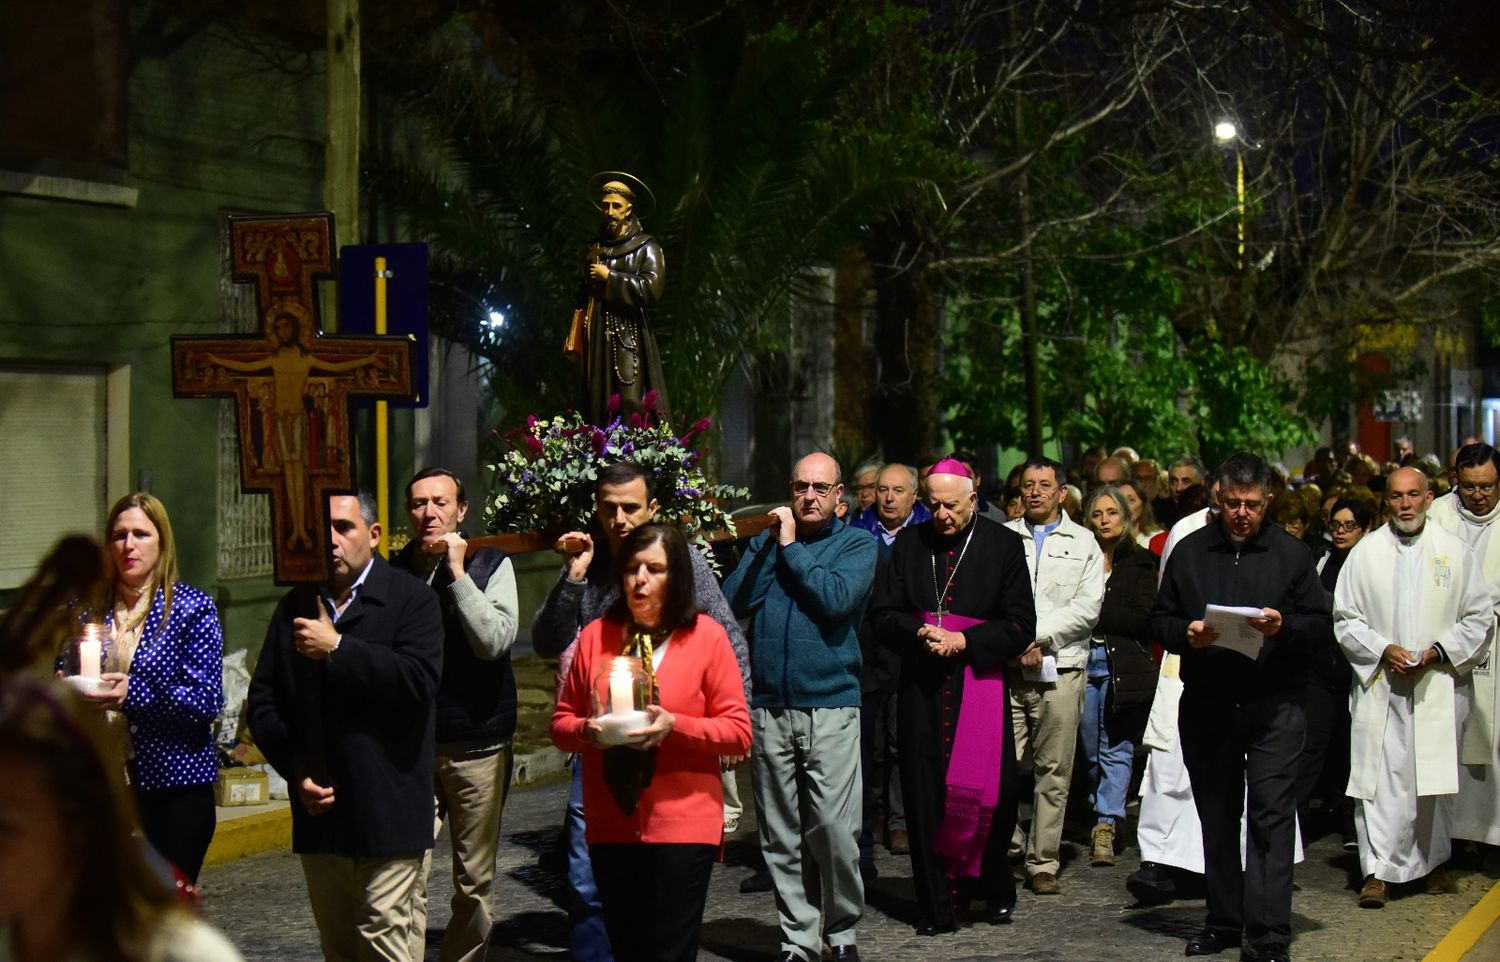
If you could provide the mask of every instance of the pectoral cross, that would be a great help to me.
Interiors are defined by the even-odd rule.
[[[319,325],[316,280],[333,277],[336,254],[332,213],[230,217],[234,280],[255,283],[262,330],[259,334],[210,336],[178,335],[172,338],[173,390],[177,397],[233,397],[236,401],[242,490],[272,492],[274,571],[277,584],[317,583],[328,580],[327,494],[353,489],[348,437],[350,396],[410,398],[413,394],[411,337],[324,336]]]
[[[935,624],[938,627],[942,627],[942,622],[944,617],[951,613],[942,603],[933,613]]]

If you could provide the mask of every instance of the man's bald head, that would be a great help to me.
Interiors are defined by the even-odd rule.
[[[1425,473],[1413,467],[1403,467],[1394,472],[1389,476],[1388,485],[1401,489],[1416,486],[1423,495],[1430,490],[1430,481]]]
[[[799,536],[806,537],[816,533],[829,524],[834,517],[834,512],[844,492],[838,464],[832,457],[822,453],[813,453],[804,457],[795,464],[791,485],[793,497],[792,508]]]

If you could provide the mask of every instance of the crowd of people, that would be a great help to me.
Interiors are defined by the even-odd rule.
[[[1404,450],[1382,465],[1338,444],[1294,475],[1254,454],[1237,453],[1211,471],[1190,455],[1159,463],[1128,449],[1089,449],[1074,468],[1034,455],[989,487],[963,451],[917,464],[861,464],[849,476],[825,453],[795,463],[789,497],[718,574],[658,512],[650,470],[622,461],[597,473],[595,526],[559,538],[563,567],[530,626],[536,652],[560,660],[551,738],[573,757],[573,788],[564,813],[571,955],[577,960],[695,960],[711,871],[742,813],[737,772],[749,764],[763,865],[741,888],[772,892],[784,962],[859,960],[857,933],[878,845],[911,858],[918,934],[938,939],[962,925],[1016,923],[1018,881],[1041,898],[1065,893],[1062,849],[1075,774],[1087,798],[1089,866],[1108,868],[1133,841],[1142,867],[1121,882],[1142,904],[1205,896],[1208,914],[1185,954],[1213,955],[1249,942],[1262,960],[1290,959],[1293,866],[1310,840],[1332,830],[1359,856],[1358,905],[1378,909],[1407,884],[1442,893],[1455,840],[1479,843],[1486,873],[1500,878],[1500,816],[1492,659],[1500,584],[1500,454],[1470,441],[1444,467]],[[247,720],[259,749],[292,788],[293,836],[325,958],[406,960],[424,957],[431,848],[448,823],[454,894],[442,959],[484,959],[494,922],[492,889],[516,723],[516,690],[509,659],[520,621],[513,561],[495,548],[470,550],[463,483],[444,468],[426,468],[406,485],[413,540],[387,563],[370,497],[331,498],[331,577],[321,588],[290,590],[275,610],[251,683]],[[236,959],[235,951],[185,911],[213,831],[211,726],[219,706],[222,638],[211,598],[178,580],[171,524],[160,501],[141,492],[122,499],[108,515],[105,585],[86,609],[105,629],[102,653],[67,647],[52,667],[71,676],[99,658],[98,680],[77,697],[19,675],[0,682],[0,834],[94,799],[102,826],[139,823],[147,846],[109,837],[106,886],[139,888],[98,934],[54,924],[99,881],[91,875],[0,872],[0,957],[177,959],[169,945],[195,945],[195,958]],[[639,720],[624,734],[607,729],[621,663],[634,664]],[[1141,797],[1132,839],[1127,812],[1133,793]]]

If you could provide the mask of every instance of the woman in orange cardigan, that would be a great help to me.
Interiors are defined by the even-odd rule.
[[[688,545],[678,530],[659,523],[636,528],[622,543],[616,563],[624,594],[606,615],[583,628],[551,722],[551,736],[561,750],[584,753],[583,793],[587,838],[607,930],[617,962],[691,962],[695,960],[710,874],[723,840],[722,787],[718,758],[748,754],[752,734],[739,668],[724,630],[694,606],[693,577]],[[640,656],[656,693],[632,745],[601,747],[593,680],[622,653]]]

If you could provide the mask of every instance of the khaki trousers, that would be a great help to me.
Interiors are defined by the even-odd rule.
[[[379,859],[320,854],[305,854],[300,857],[315,922],[319,931],[320,945],[326,962],[411,962],[412,904],[422,857]]]
[[[445,818],[449,823],[454,889],[451,905],[451,916],[442,941],[441,962],[482,962],[486,955],[493,921],[490,902],[503,810],[512,774],[512,751],[509,745],[498,750],[436,756],[434,774],[435,810],[434,837],[438,835]],[[413,905],[412,958],[423,958],[427,917],[427,883],[431,865],[431,851],[423,858]]]
[[[1060,867],[1060,846],[1065,812],[1074,762],[1086,679],[1084,670],[1060,672],[1057,682],[1026,682],[1018,672],[1005,674],[1012,716],[1013,732],[1019,771],[1035,773],[1034,813],[1028,838],[1017,824],[1011,845],[1012,856],[1024,850],[1026,876],[1030,878],[1042,873],[1056,875]]]

